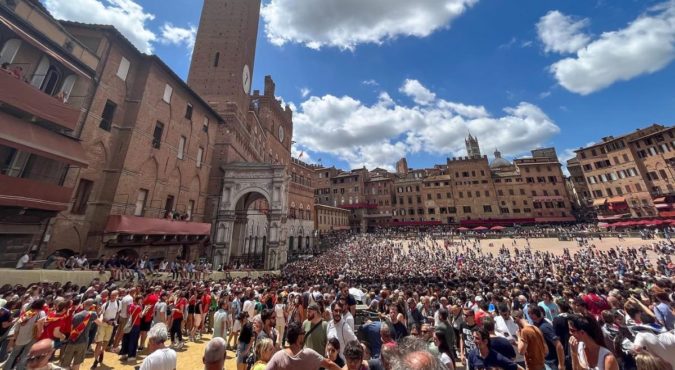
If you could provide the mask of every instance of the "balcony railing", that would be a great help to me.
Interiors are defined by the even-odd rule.
[[[53,211],[62,211],[68,209],[70,203],[70,199],[73,189],[29,179],[0,175],[0,205],[39,209]]]
[[[33,116],[40,120],[47,121],[53,123],[69,130],[75,130],[80,116],[80,110],[76,109],[65,103],[59,98],[51,96],[9,73],[5,70],[0,69],[0,102],[4,103]]]

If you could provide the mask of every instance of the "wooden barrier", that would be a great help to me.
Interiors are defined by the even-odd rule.
[[[76,270],[72,271],[66,270],[49,270],[43,269],[25,270],[21,270],[6,268],[0,268],[0,285],[9,284],[13,285],[20,284],[26,286],[32,283],[55,282],[65,283],[69,281],[79,285],[88,285],[93,279],[97,278],[103,281],[108,281],[110,277],[110,272],[100,273],[97,271],[86,271]],[[254,270],[250,271],[229,271],[230,277],[235,278],[249,277],[254,278],[267,274],[279,275],[281,271],[263,271]],[[213,272],[209,278],[213,280],[218,280],[225,279],[227,273],[223,272]],[[171,273],[162,273],[160,277],[154,277],[151,279],[157,279],[168,280],[172,279]]]

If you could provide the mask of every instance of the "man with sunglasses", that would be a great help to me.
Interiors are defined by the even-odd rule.
[[[64,369],[49,362],[49,361],[55,350],[53,340],[49,339],[42,339],[32,345],[28,354],[26,365],[28,370],[62,370]]]
[[[343,312],[344,308],[339,301],[333,305],[332,312],[332,320],[329,322],[327,330],[327,338],[337,338],[340,343],[340,356],[342,357],[346,343],[358,339],[351,328],[343,318]]]
[[[420,331],[420,337],[427,345],[428,350],[435,356],[439,356],[440,354],[434,340],[433,333],[434,335],[434,329],[428,324],[423,324]]]

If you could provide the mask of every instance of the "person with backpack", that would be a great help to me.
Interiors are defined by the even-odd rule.
[[[307,309],[307,318],[303,323],[303,329],[305,333],[304,344],[303,344],[305,348],[310,348],[319,353],[323,353],[327,342],[327,333],[328,323],[322,319],[320,306],[315,303],[311,303]]]
[[[30,349],[35,340],[40,337],[44,329],[45,320],[47,316],[44,310],[45,300],[41,299],[35,299],[30,305],[20,316],[17,323],[13,326],[14,342],[14,347],[7,360],[4,365],[3,370],[11,370],[16,369],[20,370],[25,369],[28,355]]]
[[[117,290],[113,290],[108,299],[101,307],[100,311],[98,313],[101,318],[101,322],[97,329],[94,341],[95,341],[96,345],[94,353],[94,362],[91,368],[93,369],[103,362],[104,351],[113,334],[114,328],[117,324],[121,304],[118,299],[119,293]]]

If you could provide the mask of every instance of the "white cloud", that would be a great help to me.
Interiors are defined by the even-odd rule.
[[[305,148],[297,144],[293,144],[291,148],[291,155],[292,157],[300,160],[306,163],[314,163],[313,159],[310,155]]]
[[[379,84],[376,80],[372,79],[368,79],[370,80],[366,80],[362,81],[362,84],[368,86],[379,86]]]
[[[86,23],[113,25],[132,43],[141,51],[147,53],[152,53],[152,43],[157,40],[157,35],[147,28],[147,22],[156,18],[153,14],[145,12],[142,6],[132,0],[44,0],[44,5],[55,18]]]
[[[578,51],[576,57],[566,58],[552,65],[550,69],[559,83],[568,90],[582,95],[586,95],[607,87],[618,81],[626,81],[641,75],[653,73],[662,69],[675,59],[675,0],[672,0],[659,6],[640,16],[626,27],[617,31],[605,32],[597,39]]]
[[[377,102],[370,106],[349,96],[337,97],[329,94],[321,97],[312,96],[300,104],[294,116],[294,139],[312,153],[327,153],[347,161],[352,168],[366,167],[371,168],[379,167],[391,169],[397,160],[409,154],[421,152],[445,156],[456,156],[465,155],[464,138],[469,131],[478,137],[484,150],[497,147],[506,155],[516,155],[545,144],[561,130],[539,107],[523,101],[514,107],[505,108],[502,116],[491,116],[483,106],[473,106],[436,98],[409,106],[400,105],[393,101],[387,92],[382,92]]]
[[[178,46],[183,45],[191,51],[194,47],[196,38],[197,28],[196,26],[189,26],[189,28],[183,28],[174,26],[170,23],[165,23],[161,29],[161,35],[160,42],[168,44],[173,44]]]
[[[541,18],[537,25],[537,29],[539,38],[543,43],[546,52],[573,53],[587,45],[591,39],[583,30],[590,24],[588,19],[575,20],[573,17],[565,15],[555,9],[549,12]]]
[[[300,89],[301,94],[302,98],[306,98],[311,92],[310,88],[304,87]]]
[[[399,90],[399,91],[412,98],[417,104],[424,105],[428,105],[436,99],[436,95],[422,85],[419,81],[415,80],[407,79]]]
[[[357,45],[365,43],[379,43],[401,36],[425,37],[439,29],[449,27],[451,21],[458,17],[479,0],[428,0],[420,1],[398,0],[324,0],[320,1],[306,0],[271,0],[260,10],[265,23],[265,32],[269,41],[279,46],[289,43],[298,43],[317,50],[323,46],[336,47],[343,49],[354,49]]]

